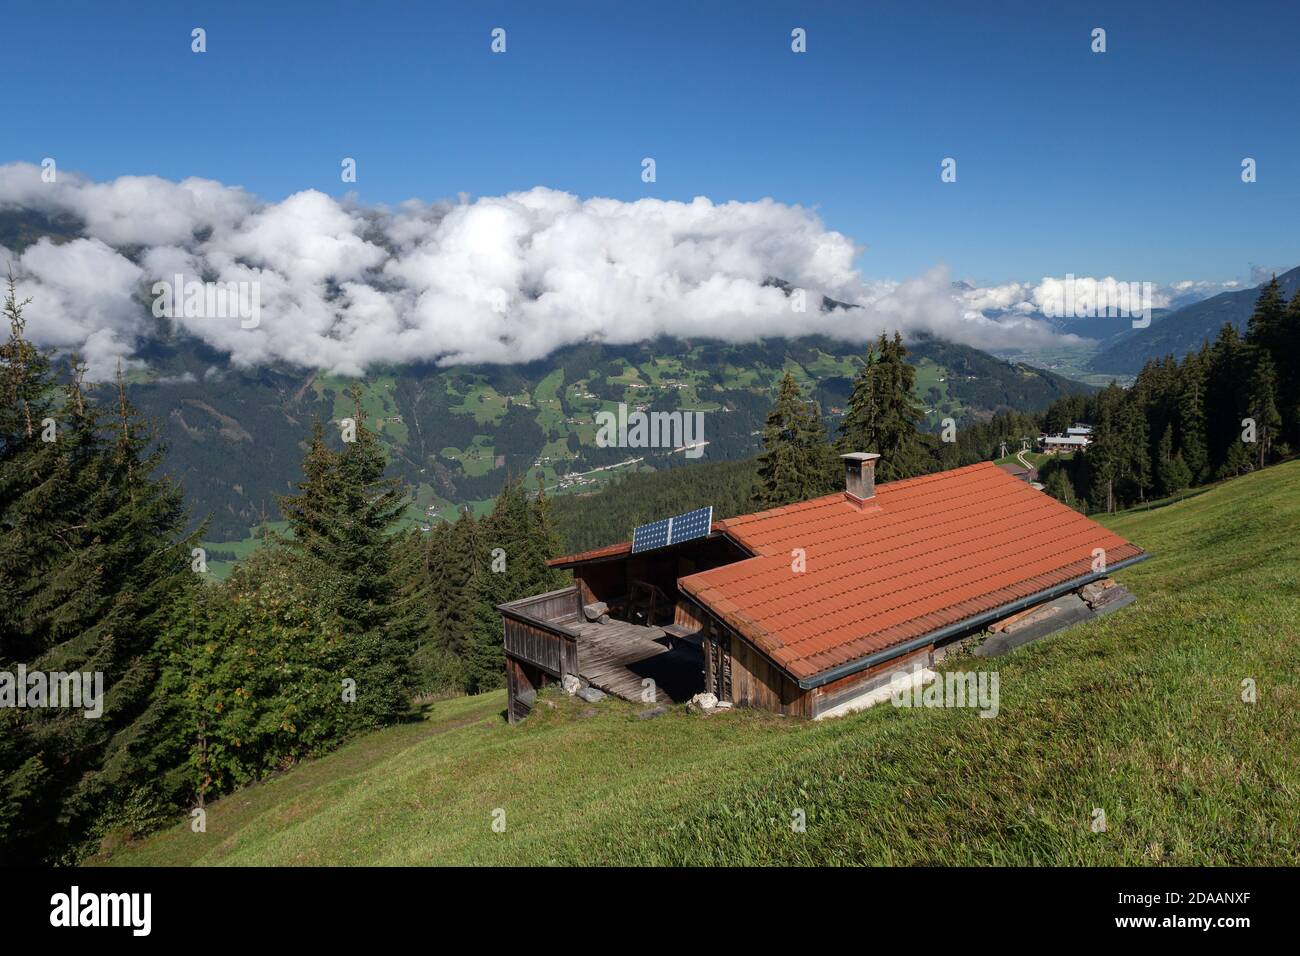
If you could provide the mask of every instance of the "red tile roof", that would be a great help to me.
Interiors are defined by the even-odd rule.
[[[756,556],[680,579],[682,589],[733,627],[799,682],[1081,577],[1093,575],[1093,549],[1104,548],[1107,567],[1144,555],[1141,549],[987,461],[977,465],[877,486],[875,495],[861,511],[838,493],[764,512],[728,519],[715,525]],[[800,547],[806,554],[806,571],[794,573],[792,551]]]

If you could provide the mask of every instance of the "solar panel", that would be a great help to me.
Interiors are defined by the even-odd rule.
[[[706,536],[711,532],[712,516],[712,505],[685,514],[639,526],[633,531],[632,554],[680,543],[697,538]]]
[[[633,532],[632,553],[636,553],[647,550],[666,546],[669,542],[669,536],[671,519],[662,519],[655,522],[637,527]]]
[[[710,533],[712,520],[712,507],[708,506],[670,519],[671,525],[669,536],[669,544],[676,544],[692,539],[706,536]]]

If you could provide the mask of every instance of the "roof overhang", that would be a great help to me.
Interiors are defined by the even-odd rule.
[[[1150,553],[1146,552],[1108,566],[1105,571],[1091,572],[1025,597],[950,624],[920,636],[878,651],[859,659],[832,668],[812,676],[796,680],[797,685],[804,690],[813,689],[904,655],[917,649],[1001,619],[1019,611],[1070,592],[1109,575],[1113,572],[1138,563],[1150,557]]]

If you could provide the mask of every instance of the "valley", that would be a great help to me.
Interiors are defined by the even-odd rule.
[[[131,375],[128,392],[144,414],[160,423],[170,474],[184,485],[195,525],[207,518],[204,545],[215,553],[246,553],[255,543],[259,525],[279,518],[275,496],[289,493],[298,477],[304,436],[313,417],[331,423],[355,415],[350,389],[359,386],[362,410],[390,456],[390,473],[401,477],[413,491],[407,525],[424,527],[454,518],[461,507],[484,514],[507,475],[539,476],[550,496],[595,491],[626,473],[681,467],[689,462],[683,451],[602,447],[597,441],[597,413],[625,404],[629,410],[703,412],[706,445],[702,462],[750,458],[760,450],[760,434],[778,379],[788,369],[819,404],[828,428],[837,427],[864,349],[822,337],[743,344],[662,339],[636,346],[584,345],[561,350],[542,363],[444,368],[425,366],[379,369],[359,380],[283,367],[242,370],[219,363],[188,341],[174,342],[155,356],[149,373]],[[986,420],[1001,410],[1040,411],[1060,396],[1090,388],[1053,372],[1005,361],[969,347],[928,338],[908,345],[926,430],[936,430],[945,417],[960,422]],[[218,577],[228,572],[230,563],[217,559],[212,566]]]

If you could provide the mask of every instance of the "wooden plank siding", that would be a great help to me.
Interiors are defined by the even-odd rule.
[[[589,624],[581,615],[584,586],[580,583],[567,588],[501,605],[511,722],[527,716],[538,689],[569,674],[582,675],[597,686],[615,664],[625,666],[624,656],[644,665],[654,654],[627,652],[616,638],[625,630],[638,636],[649,629],[619,621],[606,625]],[[813,718],[886,682],[894,672],[929,665],[934,645],[929,645],[818,687],[804,690],[755,646],[704,608],[683,596],[675,608],[674,622],[701,631],[705,689],[738,706],[749,706],[789,716]],[[588,640],[606,637],[608,647],[588,646],[587,675],[579,668],[579,640],[585,635]],[[609,684],[601,689],[633,699],[640,686],[640,677],[626,688]],[[607,657],[614,663],[607,667],[600,664]]]
[[[513,722],[527,715],[536,692],[548,682],[561,680],[565,675],[578,673],[577,631],[571,627],[579,622],[581,609],[578,588],[570,587],[504,604],[499,607],[503,622],[503,642],[506,661],[509,720]]]
[[[754,707],[791,716],[812,717],[812,693],[802,689],[747,641],[733,631],[730,635],[730,664],[731,700],[735,705]]]
[[[534,665],[559,679],[568,674],[577,672],[577,636],[557,632],[554,628],[532,622],[527,622],[508,617],[503,620],[505,654]]]
[[[743,637],[694,602],[685,601],[704,622],[704,639],[705,687],[712,693],[739,706],[754,707],[785,715],[812,718],[887,681],[894,672],[927,665],[932,662],[933,645],[929,645],[816,688],[805,690]]]

